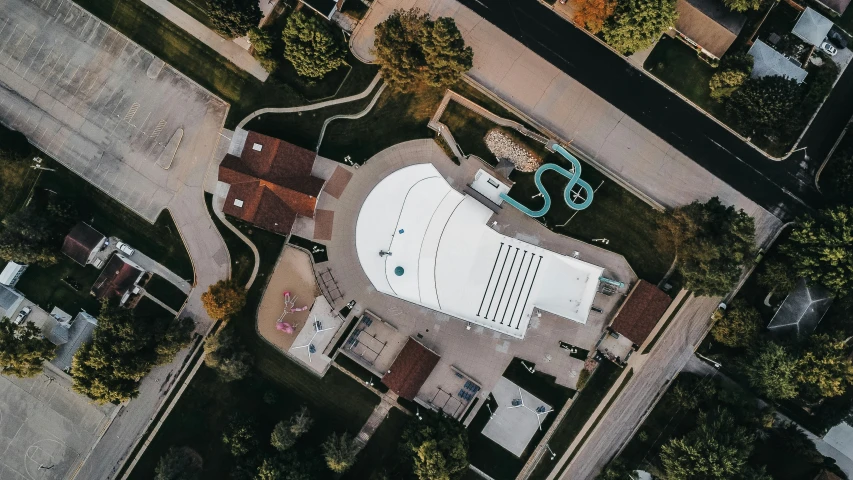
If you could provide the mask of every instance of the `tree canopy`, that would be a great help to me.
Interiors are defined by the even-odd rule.
[[[207,12],[212,24],[214,31],[227,38],[235,38],[245,36],[250,29],[258,26],[263,16],[262,12],[257,1],[251,0],[208,0],[207,5]]]
[[[853,364],[849,357],[850,348],[846,344],[843,338],[836,338],[826,334],[814,334],[807,340],[806,346],[799,359],[796,374],[796,378],[805,396],[815,399],[834,397],[842,395],[853,381]]]
[[[744,361],[743,369],[749,383],[753,387],[761,394],[773,400],[789,399],[797,396],[799,390],[796,378],[798,371],[798,362],[795,356],[786,348],[772,341],[767,341],[754,348],[754,352],[750,354],[750,359]]]
[[[718,408],[712,415],[700,411],[697,427],[682,438],[673,439],[661,447],[660,458],[666,472],[666,478],[670,480],[688,480],[692,479],[725,480],[738,478],[751,467],[746,463],[752,450],[755,437],[745,426],[738,425],[731,413],[726,408]]]
[[[724,57],[718,69],[711,78],[709,82],[710,95],[713,99],[718,100],[731,96],[749,77],[752,71],[754,60],[751,55],[744,54],[742,55],[731,55]]]
[[[796,281],[796,275],[792,270],[788,262],[782,261],[778,259],[773,259],[765,261],[762,269],[757,275],[757,283],[761,286],[769,290],[778,292],[784,295],[795,287]]]
[[[757,309],[748,304],[743,299],[736,299],[729,307],[725,315],[719,320],[715,324],[711,332],[714,339],[721,344],[731,347],[747,347],[751,345],[755,342],[762,327],[762,320],[760,314]]]
[[[786,243],[781,246],[781,251],[788,257],[792,269],[798,277],[804,277],[810,281],[822,285],[838,296],[843,296],[849,293],[853,284],[853,206],[840,206],[822,211],[815,217],[807,216],[801,219],[793,230]]]
[[[55,226],[48,217],[31,205],[15,212],[3,219],[0,234],[0,257],[4,260],[36,265],[47,266],[55,264],[58,260],[59,248],[61,244]]]
[[[853,148],[848,148],[833,156],[829,164],[830,168],[824,171],[820,179],[820,184],[829,186],[825,189],[827,194],[839,202],[844,204],[853,206]]]
[[[258,446],[258,442],[254,423],[238,414],[232,416],[228,425],[223,432],[221,439],[232,455],[236,457],[244,456],[252,451]]]
[[[17,131],[11,130],[0,124],[0,161],[4,160],[11,161],[21,161],[29,159],[34,150],[28,141],[25,135]]]
[[[602,32],[605,42],[620,52],[626,55],[645,49],[652,45],[665,31],[674,26],[678,16],[674,0],[626,0],[617,2],[614,13],[603,25]]]
[[[308,431],[314,423],[306,406],[302,406],[299,411],[290,418],[289,421],[282,421],[276,424],[271,436],[271,445],[281,452],[285,452],[295,445],[296,441]]]
[[[274,40],[272,35],[268,30],[255,26],[248,31],[248,37],[255,54],[262,57],[268,54],[272,49],[274,45]]]
[[[42,336],[40,329],[31,322],[26,322],[21,325],[15,325],[9,318],[2,318],[0,322],[0,373],[17,377],[26,378],[35,376],[42,372],[42,365],[44,361],[48,361],[53,358],[56,348],[53,344]]]
[[[243,379],[248,375],[254,362],[254,357],[245,349],[231,329],[225,328],[205,338],[204,348],[205,353],[204,364],[217,371],[221,380],[228,382]]]
[[[578,0],[576,3],[576,10],[573,19],[574,23],[584,27],[591,32],[595,34],[599,33],[602,29],[606,20],[613,14],[617,3],[613,0]]]
[[[724,0],[724,4],[731,10],[737,12],[745,12],[749,10],[758,10],[761,6],[764,0]]]
[[[161,457],[155,470],[154,480],[199,480],[202,467],[202,458],[197,452],[188,447],[177,448],[172,446],[166,454]]]
[[[404,453],[411,459],[413,472],[421,480],[459,479],[468,467],[468,443],[467,432],[461,424],[455,421],[430,412],[423,414],[423,420],[410,422],[402,434],[401,447]]]
[[[288,18],[281,36],[285,44],[284,57],[292,63],[297,73],[301,76],[312,78],[320,78],[332,71],[344,65],[346,52],[342,38],[331,31],[327,24],[319,19],[316,15],[308,15],[300,11],[295,11]]]
[[[396,10],[384,21],[375,27],[376,38],[373,49],[380,67],[380,72],[384,80],[395,89],[402,91],[408,91],[423,85],[438,87],[446,87],[457,83],[461,78],[473,65],[473,51],[470,46],[466,46],[453,18],[441,17],[433,21],[430,16],[417,9],[406,10]]]
[[[798,109],[802,101],[803,95],[803,88],[795,80],[780,76],[766,76],[757,78],[748,78],[727,100],[725,104],[726,112],[733,122],[736,129],[745,135],[762,135],[768,137],[782,136],[798,128],[800,121]]]
[[[741,274],[741,268],[752,254],[754,246],[754,219],[741,210],[735,210],[733,206],[725,207],[718,198],[714,197],[705,203],[695,202],[672,210],[659,221],[659,242],[673,246],[678,256],[678,267],[685,281],[685,286],[699,295],[722,295],[728,292],[737,282]]]
[[[340,434],[332,433],[326,441],[322,445],[323,454],[328,468],[334,472],[340,474],[348,470],[355,462],[356,456],[360,450],[360,446],[350,434],[346,433]]]
[[[230,279],[226,280],[221,280],[209,287],[208,291],[202,294],[201,299],[204,307],[209,316],[213,319],[227,321],[234,315],[242,310],[245,305],[246,299],[246,289],[233,280]]]
[[[174,320],[169,318],[156,319],[150,318],[137,318],[132,311],[114,306],[104,302],[98,318],[98,324],[94,331],[92,341],[82,345],[75,354],[72,364],[73,390],[86,395],[99,403],[116,403],[128,400],[138,395],[138,381],[155,366],[170,362],[176,352],[188,344],[192,323],[191,319]]]

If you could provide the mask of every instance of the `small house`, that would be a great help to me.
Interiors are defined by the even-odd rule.
[[[144,269],[137,264],[121,254],[116,253],[109,260],[93,286],[91,291],[94,296],[100,300],[105,299],[119,298],[122,305],[126,302],[130,295],[146,273]]]
[[[675,29],[681,38],[691,45],[699,49],[707,56],[718,59],[723,56],[738,36],[746,22],[746,15],[731,11],[721,0],[677,0],[676,5],[678,17],[675,25]]]
[[[11,261],[9,261],[0,274],[0,284],[11,287],[15,286],[26,269],[28,265],[24,264],[19,264]]]
[[[0,319],[6,317],[11,318],[20,307],[25,297],[19,292],[13,288],[5,285],[0,284]]]
[[[382,378],[382,383],[401,397],[413,401],[439,361],[439,355],[416,340],[410,337],[392,364],[389,370]]]
[[[56,357],[50,362],[63,371],[68,372],[71,368],[73,357],[82,344],[91,340],[95,329],[97,326],[97,319],[84,311],[80,311],[68,328],[66,336],[67,340],[59,346],[56,352]]]
[[[84,222],[78,222],[65,238],[62,247],[61,251],[66,255],[77,263],[83,266],[93,263],[96,255],[104,245],[107,240],[105,236]]]
[[[809,7],[807,7],[800,15],[792,31],[793,34],[809,44],[816,46],[820,46],[826,38],[833,25],[832,21]]]
[[[760,40],[756,40],[747,53],[754,58],[754,63],[751,78],[759,78],[769,76],[783,76],[794,80],[798,83],[802,83],[805,79],[807,75],[807,71],[802,68],[787,57]]]

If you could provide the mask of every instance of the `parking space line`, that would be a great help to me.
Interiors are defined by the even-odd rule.
[[[22,76],[22,78],[26,79],[26,76],[43,48],[47,41],[43,41],[37,52],[33,57],[32,60],[25,71]]]
[[[18,26],[17,22],[14,26],[13,30],[7,39],[11,40],[14,36],[17,31]],[[6,51],[6,45],[8,44],[8,40],[7,42],[4,42],[3,46],[0,46],[0,51]]]
[[[30,50],[35,39],[35,37],[33,36],[29,45],[19,61],[18,65],[13,69],[13,73],[17,73],[17,70],[20,66],[23,61],[26,57]]]
[[[22,34],[18,37],[18,41],[15,44],[11,50],[10,48],[9,58],[4,62],[3,63],[8,66],[9,62],[11,62],[13,58],[15,51],[15,50],[21,43],[25,36],[29,36],[25,33],[27,32],[22,32]]]
[[[50,73],[44,77],[44,80],[42,84],[42,88],[45,88],[47,82],[53,74],[56,66],[60,62],[63,55],[62,51],[60,53],[56,60],[51,68]]]

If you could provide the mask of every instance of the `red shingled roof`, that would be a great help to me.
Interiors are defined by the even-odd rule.
[[[390,372],[382,378],[382,382],[401,397],[409,400],[413,400],[440,359],[439,355],[429,349],[413,338],[409,338],[390,368]]]
[[[226,155],[219,168],[219,181],[232,185],[222,210],[227,214],[231,215],[270,231],[284,235],[289,234],[297,215],[313,218],[317,199],[323,187],[324,180],[311,175],[315,153],[284,141],[249,131],[241,156]],[[253,150],[255,144],[262,145],[261,151]],[[234,205],[237,200],[242,201],[242,206]]]
[[[84,222],[78,222],[65,238],[61,250],[65,254],[80,265],[86,265],[92,251],[100,247],[105,239],[105,236]]]
[[[123,296],[126,292],[132,288],[139,277],[144,271],[118,254],[114,254],[109,260],[98,278],[92,288],[92,293],[99,299]]]
[[[642,280],[640,280],[617,313],[610,327],[615,331],[631,340],[635,345],[642,345],[666,310],[672,301],[670,297],[654,285]]]

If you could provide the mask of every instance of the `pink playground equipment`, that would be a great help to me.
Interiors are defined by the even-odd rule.
[[[291,297],[289,290],[283,293],[285,306],[281,316],[278,318],[276,328],[278,330],[291,335],[294,331],[295,326],[284,321],[285,316],[290,313],[296,312],[300,312],[308,310],[309,306],[295,307],[295,302],[298,297]]]

